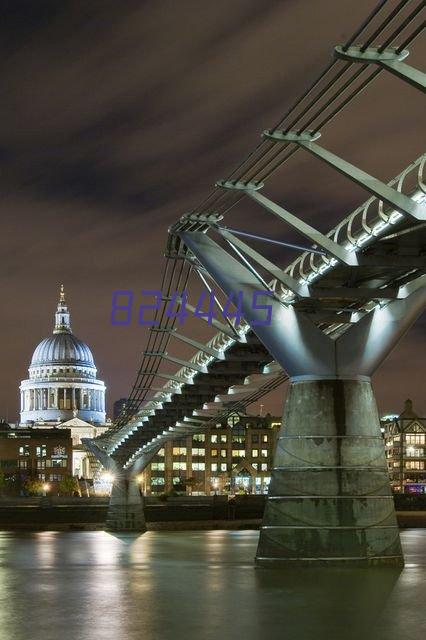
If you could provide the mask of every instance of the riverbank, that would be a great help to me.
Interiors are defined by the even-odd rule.
[[[145,514],[148,530],[156,531],[203,530],[227,529],[231,530],[258,529],[261,524],[265,500],[263,496],[238,496],[230,502],[226,496],[206,497],[189,497],[183,496],[171,498],[165,501],[150,497],[145,499]],[[100,531],[104,529],[108,506],[108,498],[52,498],[32,498],[4,499],[0,501],[0,530],[7,531],[29,530],[36,531],[71,531],[75,530]],[[396,511],[400,528],[426,528],[426,510]]]

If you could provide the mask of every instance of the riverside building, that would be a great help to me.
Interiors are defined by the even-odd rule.
[[[226,419],[202,433],[169,442],[161,449],[141,476],[141,487],[144,493],[148,495],[167,493],[174,491],[191,495],[210,495],[226,493],[232,494],[237,493],[262,494],[267,493],[272,469],[273,455],[280,426],[281,419],[268,415],[264,417],[233,413]]]
[[[397,493],[426,493],[426,418],[420,418],[413,409],[412,400],[406,400],[404,409],[400,415],[387,416],[381,420],[391,485],[393,491]]]

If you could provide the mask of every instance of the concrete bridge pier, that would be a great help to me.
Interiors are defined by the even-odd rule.
[[[315,379],[294,381],[290,384],[284,414],[283,424],[276,449],[273,473],[256,556],[257,566],[323,564],[366,565],[370,564],[403,565],[403,559],[376,404],[370,381],[366,379]]]
[[[140,493],[139,485],[135,476],[124,474],[118,474],[114,479],[107,516],[106,525],[106,530],[118,532],[146,532],[146,523],[144,513],[143,497]]]
[[[110,454],[91,439],[82,439],[83,444],[114,478],[106,522],[106,530],[118,532],[138,532],[142,533],[146,531],[146,523],[144,513],[144,505],[137,478],[138,473],[149,463],[156,451],[147,456],[142,457],[137,464],[128,469],[124,470]]]

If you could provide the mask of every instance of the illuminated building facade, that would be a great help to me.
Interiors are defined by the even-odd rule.
[[[70,315],[65,299],[63,286],[61,286],[60,297],[55,315],[53,334],[40,342],[34,351],[29,368],[29,378],[21,382],[20,391],[21,408],[20,413],[21,423],[56,421],[62,422],[75,416],[95,424],[105,422],[105,384],[96,378],[97,371],[92,353],[89,347],[72,333],[70,322]]]
[[[97,378],[97,371],[93,355],[88,345],[74,335],[71,328],[69,311],[66,303],[63,285],[61,285],[59,301],[57,305],[53,335],[42,340],[34,351],[29,368],[29,378],[20,383],[20,419],[21,427],[31,425],[36,429],[56,428],[70,430],[73,445],[72,466],[74,476],[92,479],[92,470],[87,453],[81,443],[82,438],[93,438],[102,434],[112,424],[106,419],[105,406],[105,384]]]
[[[426,419],[422,419],[414,412],[411,400],[406,400],[404,410],[400,415],[387,417],[382,419],[382,427],[385,443],[386,455],[392,489],[396,493],[426,493]]]
[[[273,455],[281,419],[269,416],[251,416],[234,413],[224,420],[202,433],[169,442],[155,457],[142,476],[142,487],[145,494],[161,494],[173,491],[195,495],[206,495],[243,492],[253,494],[262,494],[267,492],[271,475]]]
[[[5,480],[5,488],[8,493],[18,493],[22,491],[25,485],[25,479],[33,479],[48,483],[51,491],[57,490],[60,482],[67,476],[72,476],[72,443],[70,430],[53,428],[42,429],[26,428],[14,428],[5,423],[0,423],[0,471]]]

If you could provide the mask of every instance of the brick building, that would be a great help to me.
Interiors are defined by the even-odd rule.
[[[67,429],[45,428],[14,428],[5,423],[0,423],[0,470],[5,481],[4,485],[8,493],[19,493],[27,479],[35,479],[49,484],[49,489],[55,492],[60,481],[66,476],[72,476],[72,446],[71,431]]]

